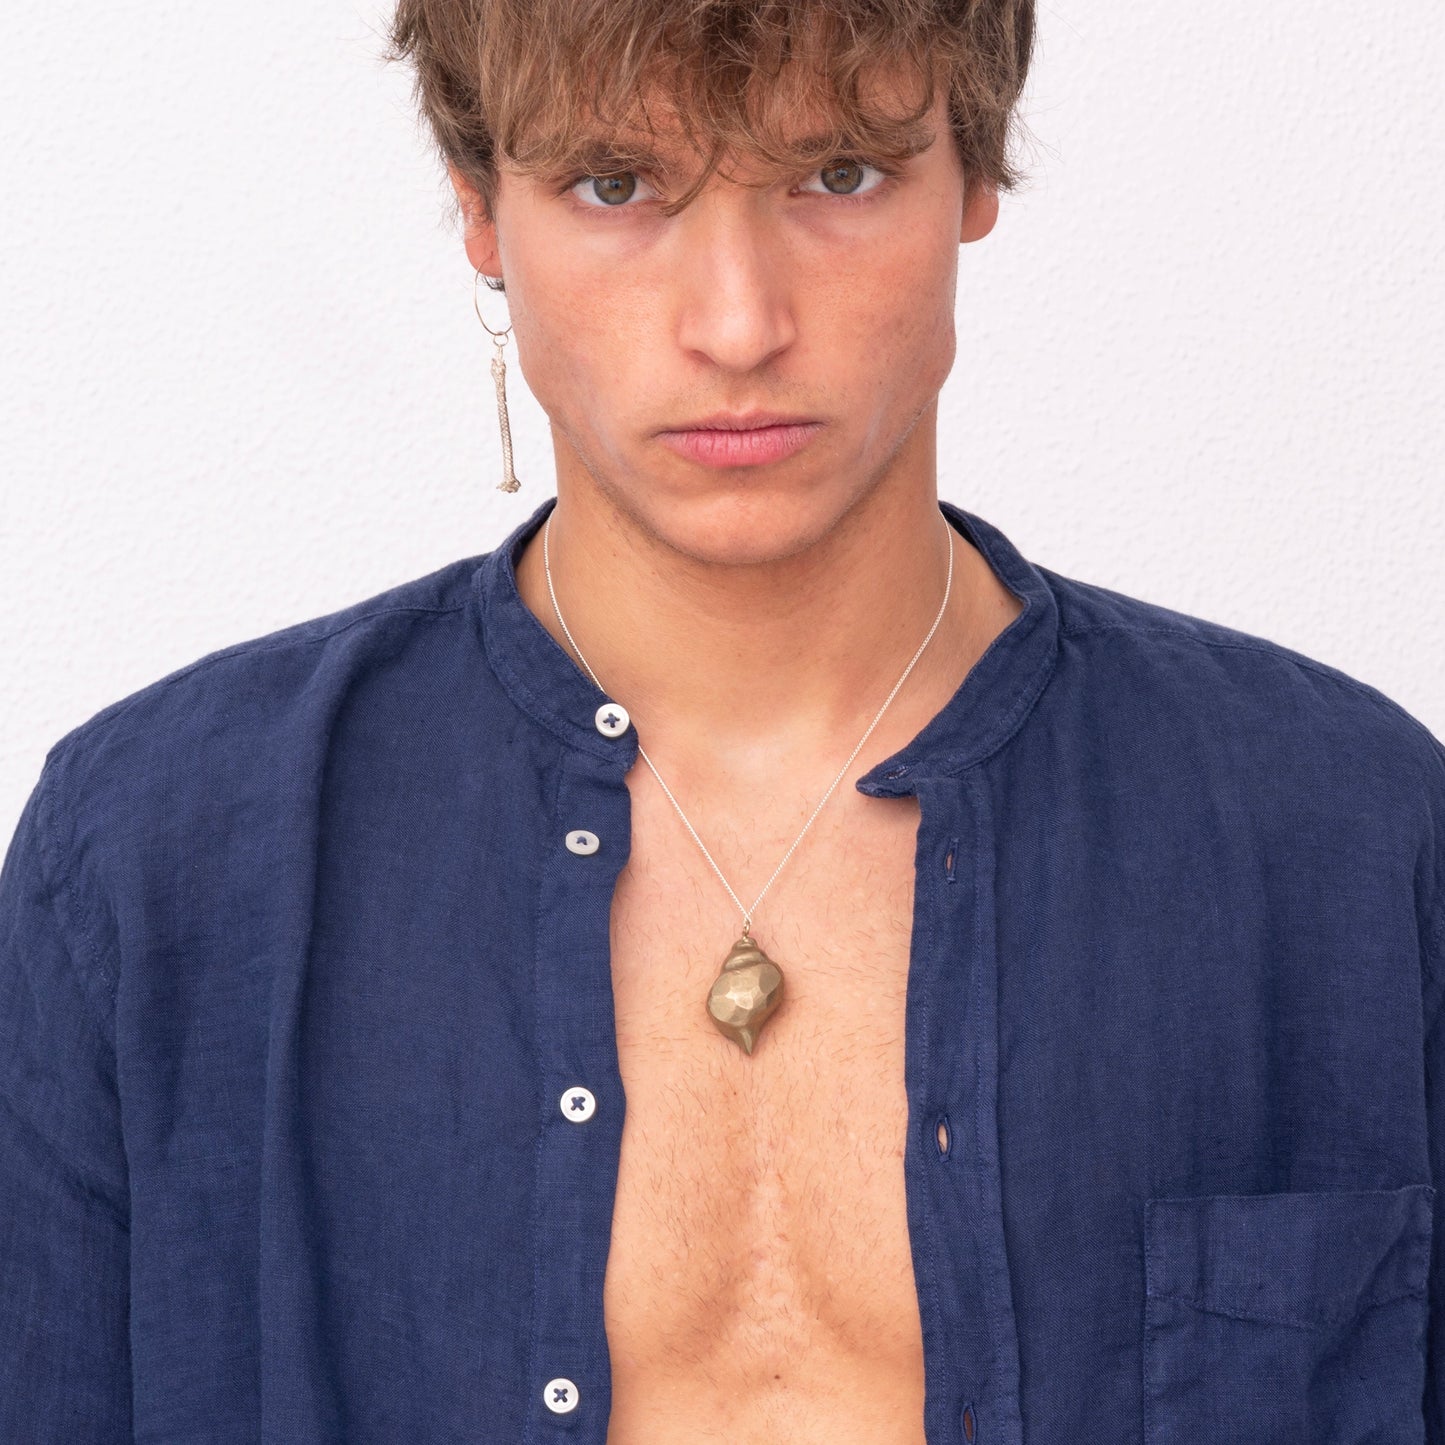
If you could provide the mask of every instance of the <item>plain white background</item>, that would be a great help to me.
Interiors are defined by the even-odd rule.
[[[445,178],[416,127],[405,70],[378,62],[386,8],[372,0],[255,1],[229,8],[123,1],[21,7],[9,16],[0,73],[4,325],[0,330],[3,503],[0,507],[0,832],[7,838],[50,744],[101,707],[212,650],[346,605],[496,543],[552,489],[546,422],[513,363],[508,376],[522,492],[496,492],[500,463],[488,341],[471,310],[471,270],[447,218]],[[940,492],[1002,528],[1030,560],[1278,640],[1373,684],[1445,736],[1445,508],[1441,410],[1445,196],[1445,9],[1435,0],[1363,8],[1352,0],[1223,0],[1209,7],[1049,0],[1027,98],[1029,190],[1005,200],[993,235],[960,251],[958,360],[941,398]]]

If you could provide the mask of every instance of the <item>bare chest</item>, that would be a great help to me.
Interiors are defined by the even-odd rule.
[[[620,1063],[628,1104],[604,1293],[614,1397],[608,1445],[679,1438],[914,1445],[922,1441],[922,1342],[906,1218],[903,1165],[907,1118],[904,1078],[904,1026],[913,903],[916,802],[835,795],[757,911],[754,935],[785,972],[784,1000],[750,1057],[715,1030],[704,1009],[708,989],[740,927],[740,914],[673,810],[653,787],[634,786],[634,845],[615,894],[612,918],[613,979]],[[787,845],[749,859],[744,848],[714,848],[730,881],[749,905]]]

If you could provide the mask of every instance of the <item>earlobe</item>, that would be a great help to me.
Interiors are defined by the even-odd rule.
[[[986,180],[974,180],[967,185],[960,229],[960,243],[977,241],[988,235],[996,223],[999,210],[999,202],[997,188]]]

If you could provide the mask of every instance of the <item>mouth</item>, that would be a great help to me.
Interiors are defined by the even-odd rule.
[[[756,465],[778,460],[795,453],[808,443],[824,424],[811,418],[792,417],[774,413],[753,412],[737,414],[720,413],[659,432],[658,439],[669,448],[688,459],[710,467]]]

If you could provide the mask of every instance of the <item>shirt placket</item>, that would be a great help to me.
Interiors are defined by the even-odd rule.
[[[625,1102],[618,1064],[610,956],[610,912],[615,885],[630,848],[631,804],[624,774],[634,751],[624,746],[625,712],[598,710],[597,732],[619,740],[615,762],[575,748],[562,754],[538,901],[534,968],[540,1116],[536,1154],[533,1232],[534,1270],[526,1442],[540,1442],[565,1437],[603,1445],[612,1398],[603,1309],[603,1290],[617,1180]]]
[[[931,1445],[1021,1445],[1017,1335],[1004,1242],[997,1125],[996,966],[993,920],[994,839],[987,795],[977,776],[929,776],[919,766],[894,768],[859,787],[870,796],[917,795],[920,806],[908,989],[905,1079],[910,1108],[904,1165],[909,1229],[925,1351],[925,1433]]]

